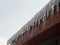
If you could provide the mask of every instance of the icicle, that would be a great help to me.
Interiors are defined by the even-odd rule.
[[[59,10],[59,5],[57,1],[57,13]]]
[[[49,9],[47,12],[47,17],[49,17]]]
[[[24,32],[21,32],[22,35]]]
[[[24,30],[24,32],[28,30],[28,26],[26,26]]]
[[[18,36],[18,35],[19,34],[17,34],[14,40],[15,40],[16,43]]]
[[[54,5],[51,5],[51,10],[52,8],[51,15],[55,14],[54,13]]]
[[[38,20],[38,24],[40,24],[41,15],[40,17],[39,15]]]
[[[45,13],[46,15],[45,11],[46,12],[45,10],[42,17],[44,23],[45,18]]]
[[[32,26],[34,26],[34,22],[33,21]]]
[[[51,6],[51,15],[54,15],[54,7],[56,4],[57,0],[52,0],[51,3],[52,1],[50,8]]]
[[[57,3],[57,8],[56,6],[57,10],[56,8],[57,13],[57,17],[58,16],[59,8],[58,1]]]
[[[46,21],[46,14],[47,12],[45,10],[44,18]]]
[[[27,31],[31,30],[30,29],[30,26],[28,26],[28,30]]]

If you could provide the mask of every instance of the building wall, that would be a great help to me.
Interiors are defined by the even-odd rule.
[[[58,37],[55,37],[51,39],[47,40],[44,42],[40,44],[37,45],[60,45],[60,36],[56,36]]]

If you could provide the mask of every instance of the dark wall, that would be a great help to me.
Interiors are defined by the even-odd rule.
[[[60,36],[57,36],[51,39],[47,40],[44,42],[40,44],[37,45],[60,45]]]

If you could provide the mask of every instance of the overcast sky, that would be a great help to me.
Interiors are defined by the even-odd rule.
[[[15,33],[26,23],[40,10],[47,4],[49,0],[0,0],[0,37],[3,37],[7,39],[7,40]]]

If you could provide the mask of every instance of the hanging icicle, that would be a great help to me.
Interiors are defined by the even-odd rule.
[[[18,31],[9,41],[11,44],[11,41],[15,42],[13,41],[18,39],[16,38],[20,39],[18,38],[22,37],[18,35],[23,35],[24,32],[28,32],[32,30],[32,26],[34,26],[36,30],[36,23],[38,25],[42,23],[43,23],[43,26],[45,26],[45,21],[47,18],[48,17],[54,14],[55,11],[59,12],[60,8],[59,9],[60,5],[60,0],[52,0],[45,6],[47,7],[45,7],[34,16],[31,20]],[[56,7],[56,5],[57,5],[57,6]],[[50,11],[52,12],[49,12]],[[57,14],[58,16],[58,13]],[[33,29],[33,31],[34,31],[34,30]]]

